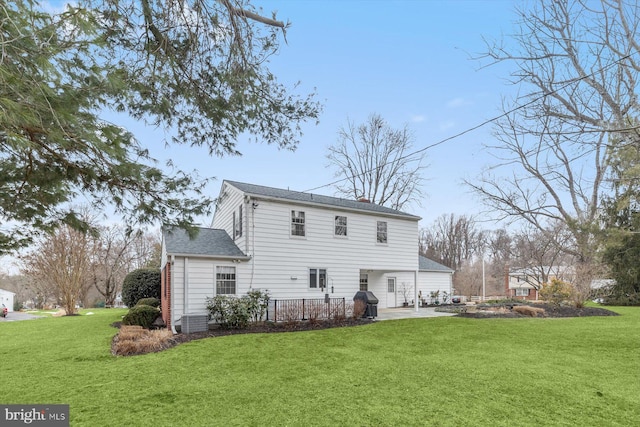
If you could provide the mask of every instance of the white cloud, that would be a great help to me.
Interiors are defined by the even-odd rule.
[[[439,130],[441,131],[445,131],[454,127],[455,126],[455,122],[452,120],[446,120],[448,121],[441,122],[439,125]]]
[[[451,100],[446,104],[447,108],[458,108],[464,106],[473,104],[472,103],[472,102],[463,98],[458,97]]]

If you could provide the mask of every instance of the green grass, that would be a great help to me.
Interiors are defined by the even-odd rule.
[[[640,419],[640,308],[614,308],[623,316],[562,319],[467,319],[450,317],[379,322],[365,326],[308,332],[229,336],[190,342],[161,353],[130,357],[115,357],[110,354],[110,340],[117,331],[108,325],[124,314],[124,310],[91,310],[95,315],[0,323],[1,403],[69,403],[72,426],[208,426],[212,425],[271,426],[281,425],[376,426],[423,425],[442,426],[632,426]]]

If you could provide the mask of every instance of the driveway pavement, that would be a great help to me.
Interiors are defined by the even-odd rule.
[[[14,311],[15,312],[9,312],[7,316],[8,317],[0,317],[0,322],[20,321],[21,320],[30,320],[40,318],[45,316],[37,316],[30,314],[22,312],[18,312]]]
[[[410,307],[408,308],[392,308],[378,309],[378,316],[375,320],[387,320],[411,318],[425,318],[434,317],[455,316],[455,313],[437,312],[435,308],[431,307],[421,308],[416,312],[414,307]]]

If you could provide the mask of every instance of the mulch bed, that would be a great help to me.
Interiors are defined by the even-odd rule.
[[[546,311],[544,317],[551,318],[583,317],[594,316],[618,316],[618,313],[599,307],[588,307],[578,308],[571,306],[556,306],[548,304],[538,304],[532,304],[533,307],[543,308]],[[507,312],[492,312],[488,310],[477,309],[479,311],[469,311],[465,313],[459,313],[458,317],[475,318],[514,318],[531,317],[511,311]]]
[[[276,323],[270,322],[251,326],[245,329],[230,329],[212,328],[205,332],[186,334],[179,333],[173,337],[178,343],[182,343],[204,338],[225,336],[238,334],[259,333],[272,333],[293,332],[317,330],[341,327],[347,327],[368,324],[374,321],[370,319],[353,319],[334,320],[324,320]]]
[[[157,351],[165,350],[180,344],[205,338],[226,336],[240,334],[263,333],[276,333],[318,330],[341,327],[348,327],[369,324],[374,321],[371,319],[351,319],[329,320],[306,321],[296,322],[286,322],[278,323],[266,322],[262,324],[256,324],[244,329],[233,329],[211,328],[207,331],[187,334],[181,333],[176,334],[171,339],[167,341],[162,349]],[[115,322],[110,325],[116,328],[121,328],[122,322]],[[131,354],[127,354],[127,356],[131,355],[146,354],[142,351]],[[112,342],[112,348],[118,337],[117,334]]]

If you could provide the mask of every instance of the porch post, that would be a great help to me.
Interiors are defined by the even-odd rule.
[[[418,291],[418,275],[419,271],[415,269],[414,276],[414,294],[415,294],[414,298],[415,304],[415,311],[418,312],[419,310]]]

